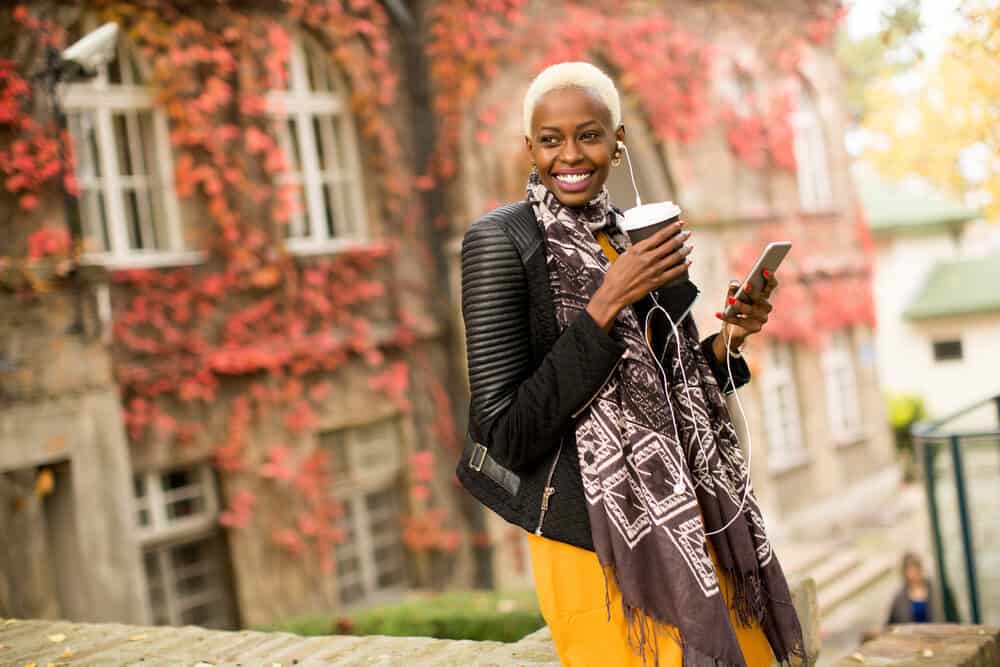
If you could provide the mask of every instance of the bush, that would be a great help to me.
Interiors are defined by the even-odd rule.
[[[337,634],[411,636],[422,636],[451,639],[486,640],[509,642],[516,641],[542,627],[544,623],[533,592],[506,593],[462,591],[435,595],[417,595],[400,602],[372,607],[347,616],[316,615],[285,620],[265,629],[290,632],[307,636]]]

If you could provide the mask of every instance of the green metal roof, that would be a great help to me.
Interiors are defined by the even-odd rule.
[[[931,271],[924,286],[904,313],[905,318],[913,320],[987,312],[1000,312],[1000,254],[987,257],[938,263]]]
[[[912,193],[896,185],[889,185],[870,177],[857,179],[857,190],[863,204],[870,230],[876,234],[917,234],[938,231],[953,225],[957,225],[980,217],[981,212],[945,198]]]

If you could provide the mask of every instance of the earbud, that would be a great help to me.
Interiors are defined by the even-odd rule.
[[[637,207],[642,205],[635,179],[634,172],[629,153],[627,147],[623,141],[619,140],[616,145],[617,150],[624,153],[629,169],[629,173],[630,177],[636,197],[636,205]]]

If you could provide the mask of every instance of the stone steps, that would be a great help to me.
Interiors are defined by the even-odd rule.
[[[790,578],[812,578],[817,586],[820,617],[825,618],[839,606],[865,591],[869,587],[894,571],[897,561],[896,553],[875,556],[863,555],[848,543],[831,541],[815,543],[788,543],[776,549],[783,566]]]
[[[818,593],[819,607],[821,618],[825,618],[839,606],[850,600],[857,595],[866,591],[873,585],[894,573],[897,563],[897,557],[893,553],[857,560],[855,565],[848,570],[843,571],[839,577],[830,580]]]

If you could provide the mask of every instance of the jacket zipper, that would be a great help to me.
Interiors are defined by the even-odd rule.
[[[548,473],[543,493],[539,517],[538,525],[535,531],[535,535],[542,536],[542,529],[546,513],[549,508],[551,496],[555,494],[556,490],[552,483],[554,473],[560,457],[563,445],[561,440],[555,457]],[[582,407],[572,414],[572,418],[576,418],[580,414],[592,403],[604,388],[625,357],[621,356],[616,362],[599,388]]]
[[[549,470],[543,493],[538,525],[535,532],[536,535],[542,536],[542,528],[545,516],[548,510],[550,498],[557,490],[552,485],[552,479],[562,451],[563,443],[561,439],[560,444],[552,464]]]

